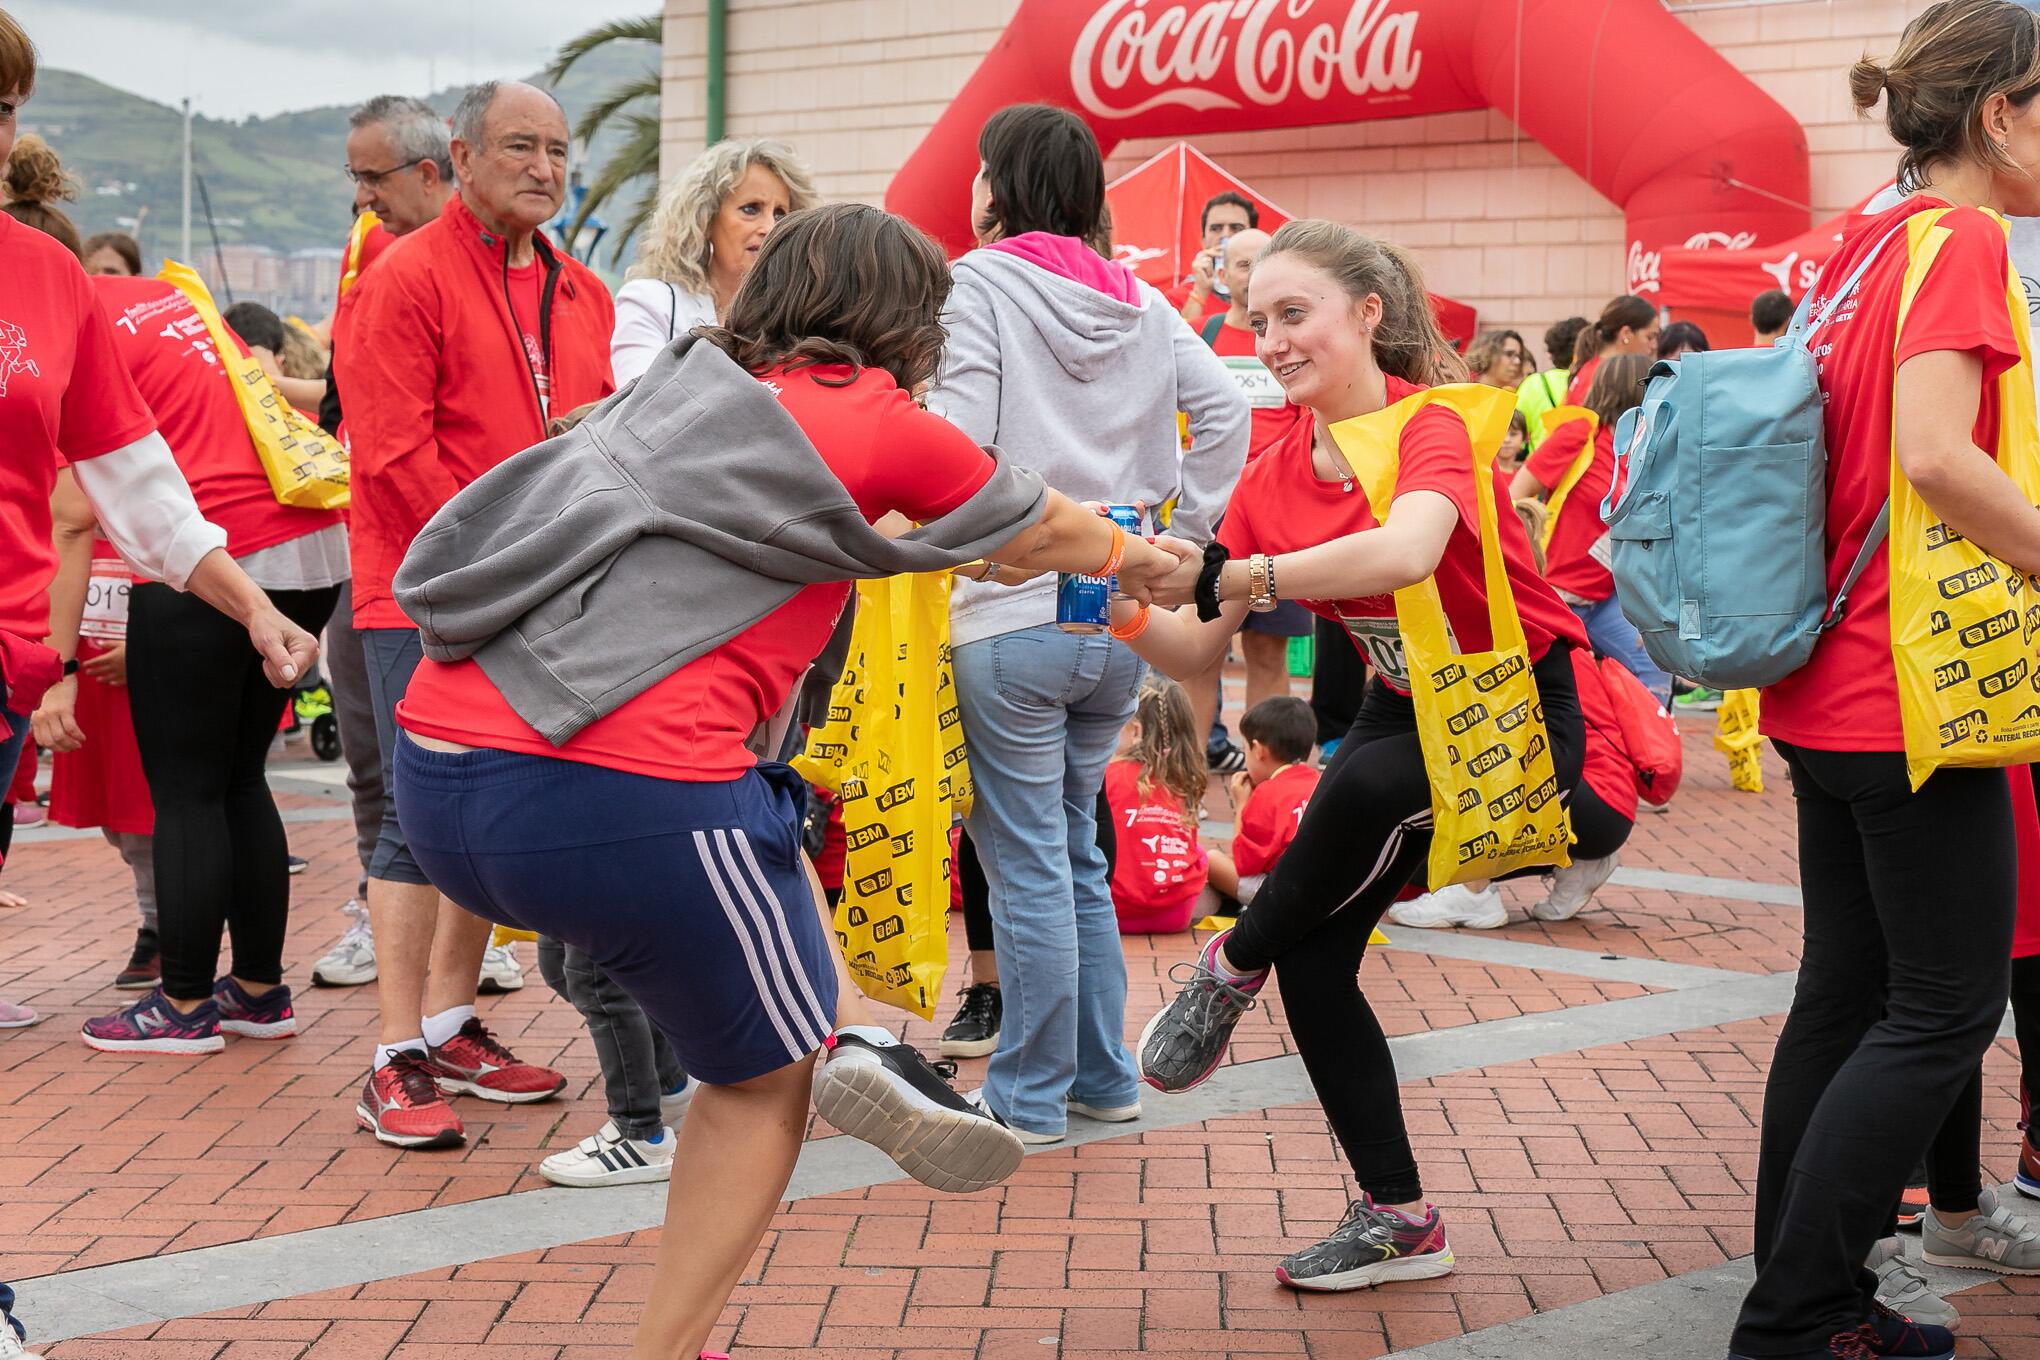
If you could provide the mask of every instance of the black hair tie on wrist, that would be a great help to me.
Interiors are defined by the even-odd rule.
[[[1229,551],[1223,544],[1213,541],[1204,548],[1204,564],[1195,587],[1194,596],[1199,620],[1207,622],[1217,620],[1221,613],[1218,592],[1220,573],[1230,556]]]

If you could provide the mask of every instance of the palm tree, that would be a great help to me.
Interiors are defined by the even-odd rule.
[[[609,89],[582,113],[574,134],[586,147],[611,123],[620,127],[622,138],[602,165],[565,234],[568,249],[587,219],[628,185],[645,178],[651,181],[616,234],[611,263],[619,261],[625,246],[649,220],[657,199],[661,133],[658,108],[661,91],[661,75],[657,59],[663,36],[663,18],[657,13],[597,25],[565,43],[543,74],[548,83],[555,86],[579,60],[612,43],[644,43],[652,46],[654,59],[645,71]]]

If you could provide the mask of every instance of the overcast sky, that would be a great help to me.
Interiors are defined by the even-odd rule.
[[[657,11],[660,0],[187,0],[173,6],[158,0],[0,0],[29,33],[45,65],[66,68],[173,107],[188,93],[197,112],[222,119],[330,104],[352,104],[378,92],[414,93],[483,78],[526,74],[544,65],[562,41],[607,20]]]

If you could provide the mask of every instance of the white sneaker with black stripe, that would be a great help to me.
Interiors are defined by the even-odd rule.
[[[587,1187],[662,1182],[670,1178],[677,1136],[670,1127],[662,1127],[657,1141],[624,1138],[612,1121],[607,1121],[597,1133],[580,1141],[574,1148],[547,1157],[539,1164],[540,1175],[554,1184],[567,1187]]]

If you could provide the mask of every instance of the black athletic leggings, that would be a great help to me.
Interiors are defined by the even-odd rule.
[[[1875,1280],[1862,1264],[1886,1225],[1904,1181],[1975,1073],[2005,1013],[2016,893],[2015,845],[2008,782],[2000,769],[1941,769],[1912,792],[1901,752],[1823,752],[1774,741],[1790,768],[1797,810],[1805,946],[1792,1004],[1765,1085],[1755,1220],[1756,1281],[1743,1305],[1730,1349],[1759,1358],[1818,1350],[1834,1333],[1858,1326],[1871,1311]],[[1950,848],[1960,846],[1960,874],[1950,879]]]
[[[1386,1037],[1358,985],[1357,972],[1371,931],[1404,886],[1424,867],[1431,840],[1430,793],[1411,700],[1386,688],[1377,676],[1367,687],[1358,717],[1334,756],[1305,811],[1296,836],[1241,916],[1224,946],[1229,959],[1244,970],[1273,966],[1292,1033],[1321,1103],[1363,1190],[1381,1203],[1404,1203],[1422,1198],[1421,1180],[1404,1126],[1396,1074]],[[1567,644],[1555,643],[1535,668],[1560,790],[1573,790],[1583,769],[1584,731]]]
[[[289,897],[286,840],[265,776],[266,758],[289,695],[269,683],[244,628],[195,597],[154,582],[131,591],[127,658],[130,700],[139,751],[156,809],[154,845],[164,992],[176,1000],[203,1000],[213,993],[223,921],[232,938],[233,974],[254,983],[279,984]],[[270,592],[274,605],[297,625],[316,635],[332,611],[338,588]]]

